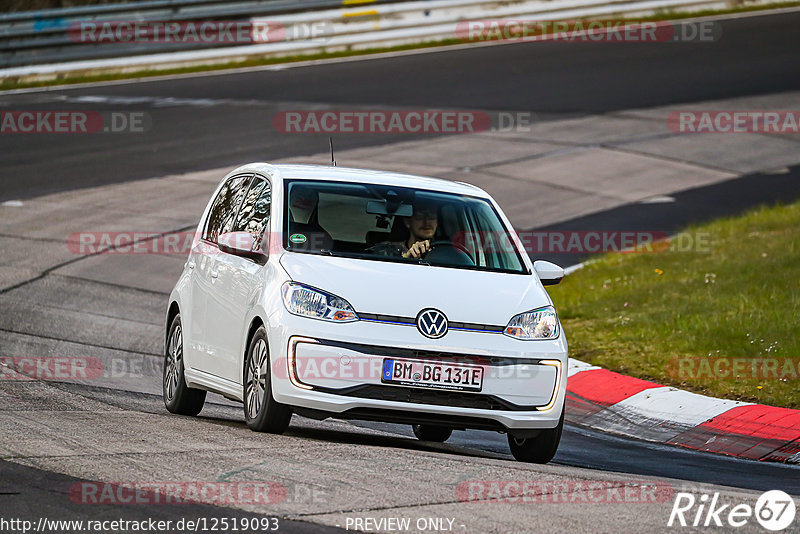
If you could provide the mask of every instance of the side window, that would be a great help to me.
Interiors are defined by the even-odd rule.
[[[269,183],[261,177],[255,177],[249,190],[245,196],[235,225],[232,231],[246,231],[251,233],[255,239],[254,248],[260,248],[264,232],[269,222],[271,203],[271,189]]]
[[[506,230],[499,225],[499,220],[490,215],[490,208],[485,204],[480,204],[475,210],[474,215],[480,229],[480,234],[482,238],[482,249],[486,259],[486,267],[500,269],[522,270],[523,266],[510,236]]]
[[[203,235],[203,238],[211,242],[216,243],[219,235],[224,233],[233,231],[234,224],[238,211],[251,180],[252,176],[237,176],[230,179],[224,184],[214,202],[210,211]]]

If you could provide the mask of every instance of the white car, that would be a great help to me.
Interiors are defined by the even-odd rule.
[[[378,171],[307,165],[274,165],[259,163],[238,168],[222,180],[203,214],[188,261],[170,297],[167,315],[163,395],[167,409],[174,414],[198,415],[209,391],[243,403],[246,422],[252,430],[280,433],[287,429],[292,413],[316,419],[331,417],[411,424],[420,440],[445,442],[453,430],[482,429],[505,432],[516,460],[545,463],[555,455],[563,428],[568,354],[567,341],[544,285],[558,283],[564,275],[562,268],[543,261],[532,262],[502,211],[487,193],[471,184]]]

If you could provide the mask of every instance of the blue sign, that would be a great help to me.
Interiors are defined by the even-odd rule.
[[[394,360],[384,360],[384,369],[383,378],[389,380],[392,378],[393,367],[394,365]]]
[[[34,23],[34,31],[40,32],[49,29],[60,29],[69,26],[68,20],[59,18],[53,19],[43,18],[37,18]]]

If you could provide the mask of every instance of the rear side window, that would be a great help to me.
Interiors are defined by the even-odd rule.
[[[237,176],[230,179],[223,185],[212,205],[205,227],[203,238],[213,243],[217,243],[218,235],[233,231],[238,212],[253,176],[247,176]]]

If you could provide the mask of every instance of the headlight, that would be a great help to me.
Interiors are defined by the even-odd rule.
[[[551,305],[543,308],[522,313],[512,318],[504,330],[504,334],[522,340],[539,340],[556,339],[559,334],[559,325],[557,316],[555,310]]]
[[[286,282],[282,289],[284,305],[291,314],[328,321],[343,323],[357,321],[358,317],[350,304],[345,300],[332,294],[297,283],[291,282]]]

